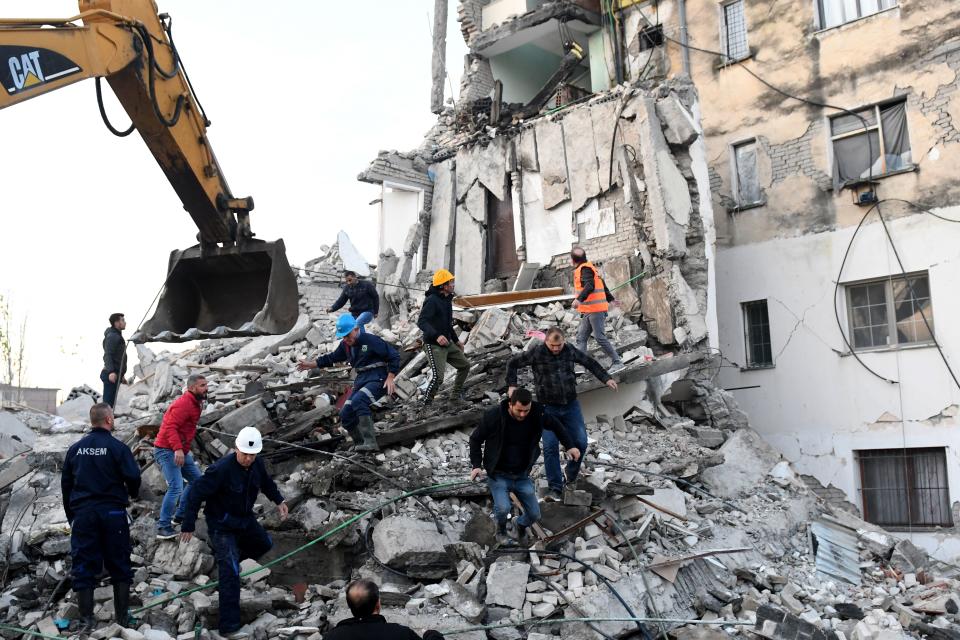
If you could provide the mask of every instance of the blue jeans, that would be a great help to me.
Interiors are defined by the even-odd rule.
[[[579,472],[588,444],[586,428],[579,401],[575,399],[566,405],[544,404],[544,413],[556,419],[562,424],[568,435],[580,452],[580,459],[576,461],[569,461],[566,466],[566,478],[568,482],[574,482]],[[564,486],[564,477],[560,467],[559,439],[552,431],[544,430],[542,436],[544,465],[550,489],[562,490]]]
[[[242,527],[228,530],[218,529],[210,529],[210,541],[215,553],[218,568],[219,592],[219,631],[223,634],[232,633],[241,627],[240,610],[240,562],[248,558],[257,560],[271,549],[273,545],[271,537],[251,515]]]
[[[359,326],[362,333],[365,332],[364,326],[372,321],[374,317],[373,313],[369,311],[365,311],[356,316],[356,320],[357,326]]]
[[[513,492],[522,505],[524,513],[517,520],[517,525],[527,527],[540,520],[540,509],[533,482],[526,473],[513,474],[509,473],[498,473],[488,476],[487,482],[494,504],[494,516],[499,529],[505,525],[512,508],[509,492]]]
[[[119,383],[119,373],[118,375],[117,382],[109,382],[109,373],[105,370],[101,370],[100,378],[103,384],[103,401],[113,407],[115,406]]]
[[[577,348],[582,352],[587,353],[587,342],[591,333],[601,348],[611,359],[613,364],[621,363],[622,361],[616,350],[605,334],[605,321],[607,316],[607,312],[582,313],[577,333],[576,342]]]
[[[186,510],[188,489],[184,490],[184,479],[191,485],[203,475],[190,454],[186,452],[183,467],[178,467],[174,462],[174,450],[157,447],[154,450],[154,458],[162,473],[167,483],[168,487],[161,504],[158,526],[162,528],[171,526],[171,518],[175,515],[181,518]]]
[[[74,591],[96,588],[98,581],[98,577],[105,566],[114,583],[132,583],[133,575],[130,564],[131,543],[126,509],[120,506],[90,507],[77,511],[71,525],[72,587]]]

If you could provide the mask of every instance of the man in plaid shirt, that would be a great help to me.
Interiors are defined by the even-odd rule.
[[[554,327],[547,331],[544,343],[535,346],[510,360],[507,366],[508,398],[518,385],[518,370],[528,366],[532,368],[538,401],[544,405],[544,413],[560,421],[580,452],[580,459],[568,461],[564,475],[560,468],[559,441],[552,431],[543,431],[543,452],[545,469],[549,485],[550,497],[561,500],[565,482],[573,484],[578,475],[587,446],[587,435],[585,423],[576,393],[575,365],[580,364],[611,389],[617,390],[617,384],[608,373],[595,359],[565,342],[564,334],[560,328]]]

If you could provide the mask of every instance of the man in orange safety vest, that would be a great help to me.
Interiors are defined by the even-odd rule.
[[[612,344],[606,336],[604,327],[610,303],[614,301],[614,297],[609,291],[595,266],[588,261],[584,249],[576,246],[571,250],[570,257],[574,267],[573,278],[576,297],[572,306],[582,314],[576,337],[577,348],[587,354],[587,340],[592,334],[602,349],[612,361],[608,372],[614,373],[624,368],[621,358]]]

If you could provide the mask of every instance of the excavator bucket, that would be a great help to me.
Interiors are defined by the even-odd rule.
[[[296,277],[287,260],[283,241],[269,242],[250,240],[243,247],[213,248],[201,257],[200,246],[171,252],[167,281],[154,314],[131,339],[135,342],[181,342],[199,339],[287,333],[293,327],[299,315],[299,298]]]

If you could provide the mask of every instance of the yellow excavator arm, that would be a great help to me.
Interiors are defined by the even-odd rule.
[[[199,246],[172,253],[165,288],[155,313],[134,339],[176,341],[200,338],[287,332],[296,321],[298,300],[295,277],[287,262],[282,240],[270,243],[253,240],[249,219],[253,199],[233,197],[206,135],[209,123],[193,91],[172,38],[170,17],[159,13],[153,0],[79,0],[80,14],[68,19],[0,19],[0,110],[88,78],[96,78],[101,114],[108,128],[118,136],[138,131],[198,228]],[[99,79],[106,79],[132,121],[130,128],[120,132],[106,119]]]

